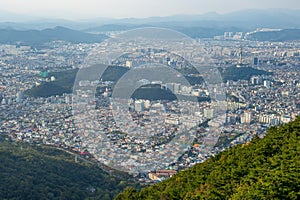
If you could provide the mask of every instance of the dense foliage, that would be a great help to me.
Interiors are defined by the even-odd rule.
[[[36,30],[24,30],[4,29],[0,29],[0,44],[17,44],[33,46],[53,41],[59,41],[57,40],[64,41],[74,43],[93,43],[97,42],[100,43],[108,37],[102,34],[97,34],[99,35],[87,33],[58,26],[52,29]]]
[[[52,82],[44,82],[40,85],[26,91],[25,92],[26,95],[34,97],[48,97],[57,95],[61,95],[65,93],[72,93],[74,83],[78,69],[73,69],[75,70],[70,70],[59,72],[54,72],[49,74],[49,77],[53,76],[57,79],[56,80]]]
[[[137,88],[131,96],[131,97],[137,99],[147,99],[152,101],[157,100],[176,100],[176,97],[170,90],[162,89],[160,85],[155,85],[148,85],[143,87]]]
[[[70,70],[58,72],[53,72],[48,75],[49,77],[53,76],[57,79],[56,80],[52,82],[45,82],[40,85],[26,91],[25,94],[32,97],[48,97],[57,95],[61,95],[65,93],[72,93],[74,84],[78,70],[79,69],[73,69],[75,70]],[[124,67],[112,66],[108,68],[107,68],[103,74],[101,78],[104,81],[116,81],[122,77],[122,75],[126,73],[129,69]],[[91,75],[92,74],[86,74],[87,77]]]
[[[219,68],[220,72],[221,70],[221,75],[225,83],[228,80],[238,81],[239,80],[250,80],[251,76],[262,75],[271,75],[272,73],[263,70],[259,70],[251,67],[242,67],[230,66],[232,67],[224,68],[225,69]]]
[[[285,30],[276,31],[272,31],[256,32],[252,34],[249,35],[247,39],[261,41],[273,41],[280,42],[291,41],[300,40],[300,29],[283,29]]]
[[[111,199],[128,185],[133,185],[128,175],[122,174],[112,175],[101,170],[97,165],[93,165],[79,160],[76,164],[73,156],[52,147],[36,146],[32,146],[25,144],[17,144],[5,141],[0,141],[0,157],[1,161],[0,168],[0,199],[67,199],[65,200],[74,199],[82,200],[85,199]]]
[[[49,73],[48,78],[53,76],[57,79],[52,82],[44,82],[40,85],[32,88],[26,91],[25,90],[25,94],[32,97],[48,97],[57,95],[61,95],[65,93],[72,93],[74,83],[77,75],[78,69],[71,70],[58,72]],[[151,87],[143,87],[136,90],[132,96],[133,98],[137,98],[153,100],[162,99],[172,100],[177,99],[175,95],[169,91],[163,90],[156,86],[158,85],[154,85]],[[117,66],[111,66],[107,68],[99,79],[101,79],[104,81],[112,81],[117,82],[123,75],[129,71],[129,68],[125,67]],[[192,84],[198,84],[203,82],[203,78],[201,77],[186,76],[186,79]],[[208,100],[205,98],[199,98],[199,101],[203,101]],[[94,73],[89,73],[91,74],[86,74],[87,77]]]
[[[133,188],[129,188],[115,198],[118,199],[234,199],[238,200],[245,199],[276,199],[280,200],[285,199],[300,199],[300,117],[293,122],[277,128],[271,128],[265,138],[261,139],[255,137],[250,144],[238,145],[227,150],[201,164],[196,165],[190,169],[181,172],[166,181],[154,185],[143,189],[139,192]]]

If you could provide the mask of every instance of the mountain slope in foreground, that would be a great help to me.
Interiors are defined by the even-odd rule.
[[[86,199],[101,199],[106,200],[113,199],[115,195],[122,191],[127,186],[136,184],[131,181],[129,175],[123,174],[114,174],[114,176],[102,170],[95,164],[90,164],[79,159],[76,164],[74,160],[74,156],[52,147],[23,144],[18,144],[6,141],[0,136],[0,199],[12,199],[16,200],[31,199],[33,200],[52,199],[68,200],[75,199],[81,200]]]
[[[250,143],[233,147],[206,161],[180,173],[165,181],[143,189],[139,192],[133,188],[128,188],[122,193],[117,196],[116,199],[200,199],[233,199],[237,200],[246,199],[300,199],[300,118],[297,118],[295,121],[281,127],[269,129],[268,133],[264,139],[256,138]]]

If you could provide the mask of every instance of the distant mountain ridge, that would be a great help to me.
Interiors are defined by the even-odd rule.
[[[283,29],[285,30],[276,31],[258,32],[253,33],[247,36],[247,39],[251,40],[262,41],[282,42],[289,41],[293,41],[300,40],[300,29]]]
[[[92,34],[66,28],[65,27],[57,26],[58,27],[45,29],[40,31],[38,30],[26,30],[20,31],[22,30],[6,29],[0,29],[0,43],[5,44],[16,44],[18,43],[28,45],[42,44],[48,42],[59,40],[74,43],[90,43],[101,42],[108,37],[102,34]]]
[[[178,15],[162,17],[134,18],[115,19],[111,18],[98,18],[86,20],[81,20],[75,21],[59,19],[44,19],[40,18],[32,19],[32,16],[29,21],[25,16],[24,20],[20,20],[21,16],[10,15],[6,13],[0,14],[0,27],[3,28],[10,27],[16,29],[31,29],[52,28],[59,25],[78,30],[93,29],[104,25],[113,24],[130,26],[143,24],[147,25],[173,27],[177,26],[186,27],[194,26],[208,28],[219,27],[238,27],[244,29],[253,29],[266,27],[271,28],[279,28],[283,29],[300,28],[300,10],[284,9],[250,9],[248,10],[243,10],[222,14],[212,12],[204,14],[194,15]],[[9,20],[9,16],[11,16],[11,20]],[[28,26],[24,26],[25,23]]]

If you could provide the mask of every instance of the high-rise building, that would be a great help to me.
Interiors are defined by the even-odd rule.
[[[259,61],[257,57],[254,57],[253,60],[253,64],[254,66],[258,66],[258,63]]]
[[[243,65],[243,52],[242,47],[241,47],[238,54],[239,55],[239,59],[238,62],[237,67],[242,67]]]
[[[2,105],[6,105],[6,100],[3,98],[1,102]]]
[[[208,119],[212,119],[214,115],[214,109],[210,108],[205,108],[204,111],[204,117]]]
[[[244,116],[244,123],[250,124],[252,119],[252,115],[251,111],[245,111]]]
[[[126,67],[131,68],[133,66],[133,62],[132,61],[128,61],[128,59],[125,64]]]
[[[145,101],[144,105],[145,109],[149,109],[151,106],[151,102],[149,100],[145,100]]]
[[[180,84],[176,83],[174,85],[174,91],[175,95],[177,93],[179,93],[180,89]]]
[[[19,92],[17,93],[16,102],[18,103],[22,103],[24,99],[24,95],[23,92]]]
[[[224,39],[232,39],[233,37],[233,32],[224,32]]]
[[[258,85],[263,83],[263,78],[258,76],[253,76],[252,78],[251,76],[250,83],[253,85]]]
[[[72,96],[67,94],[64,94],[65,99],[65,103],[68,104],[70,104],[72,101]]]
[[[264,80],[264,87],[270,88],[271,86],[271,82],[268,80]]]
[[[145,106],[144,105],[144,101],[142,100],[136,100],[134,106],[135,104],[134,109],[135,107],[135,111],[140,112],[144,111]]]
[[[172,92],[174,92],[174,83],[166,83],[166,88],[170,90]]]

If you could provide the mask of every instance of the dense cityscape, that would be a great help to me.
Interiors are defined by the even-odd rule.
[[[70,1],[0,0],[0,199],[11,200],[153,200],[193,200],[254,199],[295,200],[300,199],[300,22],[300,4],[295,0],[276,1],[268,0],[237,1],[153,0]]]
[[[196,102],[184,100],[163,100],[129,99],[127,103],[129,110],[125,113],[117,106],[117,102],[111,103],[113,90],[116,82],[99,80],[95,83],[85,80],[80,81],[79,86],[88,86],[96,84],[99,90],[92,114],[96,116],[97,131],[103,132],[109,141],[113,143],[116,148],[129,152],[132,158],[140,153],[147,153],[146,160],[152,160],[156,170],[138,176],[140,182],[161,181],[181,170],[202,162],[211,156],[237,144],[246,144],[255,136],[264,137],[267,129],[272,126],[277,126],[293,121],[300,113],[300,104],[299,100],[300,88],[299,60],[300,62],[299,42],[251,42],[242,36],[248,34],[240,33],[235,34],[226,32],[223,36],[219,36],[212,39],[200,39],[199,43],[211,51],[211,57],[215,65],[222,70],[232,67],[237,68],[244,68],[251,67],[268,73],[261,75],[252,75],[249,79],[239,80],[225,80],[222,84],[226,92],[226,98],[221,103],[227,108],[219,139],[209,151],[203,152],[207,140],[213,140],[208,133],[211,126],[218,126],[213,119],[219,116],[211,100]],[[34,97],[27,94],[28,90],[46,83],[57,82],[56,74],[78,69],[88,54],[98,44],[74,44],[63,42],[52,42],[39,49],[28,46],[6,45],[0,45],[0,90],[1,111],[0,116],[1,134],[7,135],[14,141],[56,146],[71,152],[75,152],[86,158],[108,165],[116,166],[106,160],[105,152],[111,153],[109,149],[99,149],[98,143],[104,140],[100,134],[98,138],[92,133],[75,126],[72,99],[70,92],[47,97]],[[158,84],[161,90],[170,91],[174,94],[193,98],[209,98],[211,94],[205,82],[187,85],[181,83],[167,82],[143,79],[138,79],[140,85],[150,85]],[[179,69],[186,65],[182,58],[159,52],[144,52],[150,58],[139,57],[142,63],[127,56],[112,64],[130,69],[144,63],[157,63]],[[166,163],[154,162],[160,158],[155,156],[160,148],[164,148],[175,136],[179,132],[185,130],[192,134],[193,140],[185,147],[173,146],[174,156],[170,151],[167,155],[171,157]],[[120,168],[137,167],[135,162],[127,162],[119,159],[117,164]],[[128,112],[132,117],[133,121],[128,123],[125,119]],[[83,91],[76,91],[76,94],[85,95]],[[187,49],[186,55],[195,50]],[[179,157],[176,153],[182,151],[183,155]],[[76,119],[87,120],[81,116]],[[171,155],[179,159],[174,161]],[[143,133],[146,138],[140,138]],[[142,130],[136,130],[138,126]],[[153,116],[156,120],[152,121]]]

